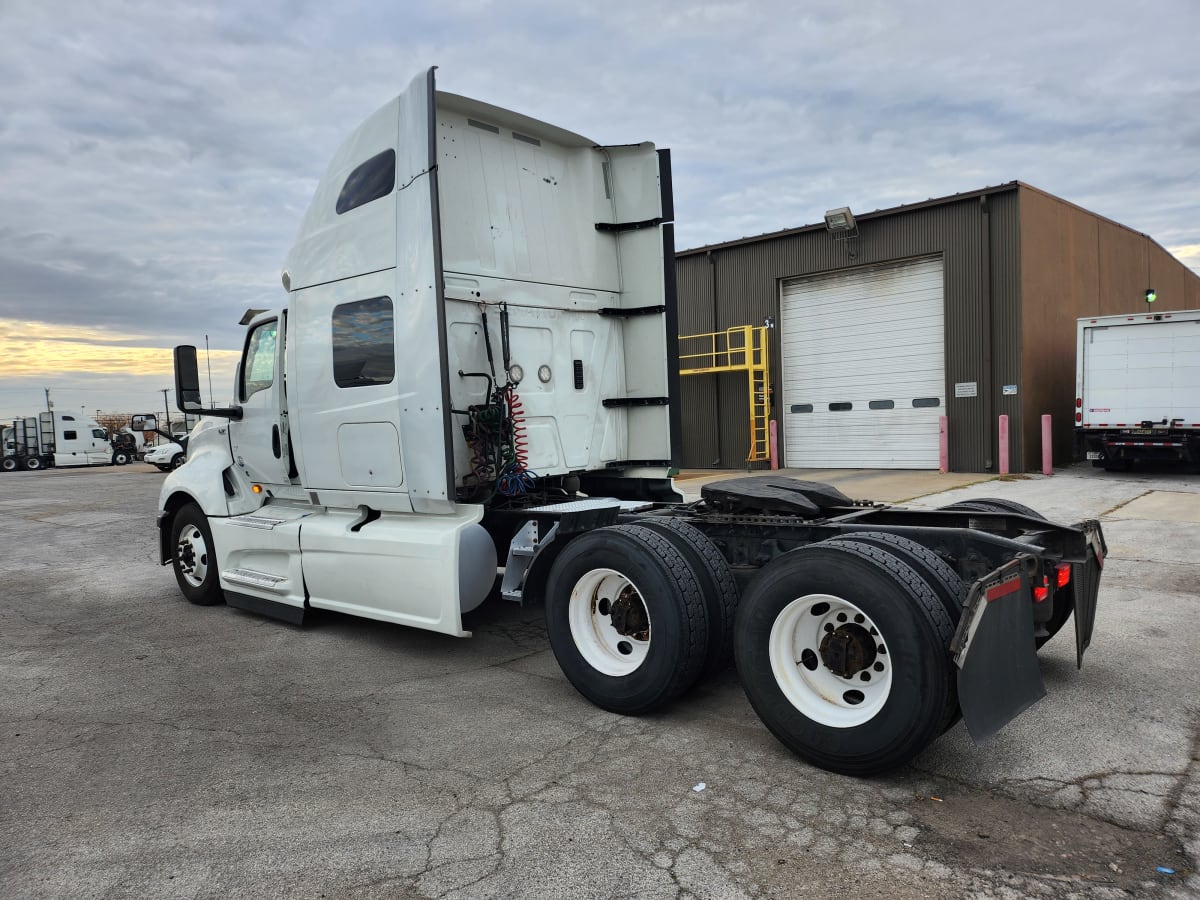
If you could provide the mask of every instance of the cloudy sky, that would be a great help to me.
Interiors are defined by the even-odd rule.
[[[279,271],[312,191],[341,138],[427,66],[439,65],[439,87],[543,118],[606,144],[649,140],[673,150],[678,249],[817,222],[827,208],[846,205],[863,212],[1020,179],[1149,235],[1200,272],[1200,2],[1196,0],[1080,0],[781,2],[443,0],[439,3],[263,0],[254,3],[120,0],[0,0],[0,420],[42,409],[47,386],[58,410],[161,411],[175,343],[210,343],[217,403],[228,401],[243,309],[282,303]]]

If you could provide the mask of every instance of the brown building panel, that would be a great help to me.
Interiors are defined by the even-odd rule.
[[[679,457],[684,468],[719,468],[719,416],[717,375],[682,376],[680,381],[682,404],[681,416],[684,439]],[[679,298],[679,328],[682,335],[705,333],[716,330],[716,310],[713,298],[713,268],[705,256],[700,255],[677,260],[677,294]]]
[[[781,286],[786,279],[932,255],[940,256],[944,264],[946,393],[951,468],[956,471],[994,471],[998,467],[997,416],[1010,416],[1010,455],[1013,472],[1040,469],[1040,415],[1055,416],[1055,459],[1060,463],[1070,459],[1073,424],[1075,318],[1139,310],[1148,285],[1159,291],[1157,310],[1200,308],[1200,280],[1149,238],[1027,185],[1013,182],[1001,186],[858,216],[858,238],[837,239],[818,224],[681,252],[677,256],[681,334],[761,324],[768,315],[778,321]],[[748,446],[748,402],[743,374],[683,378],[683,464],[690,467],[743,468]],[[771,349],[777,402],[783,400],[777,332]],[[975,384],[976,397],[955,397],[955,384]],[[775,407],[782,428],[785,411]]]
[[[1076,319],[1081,317],[1146,312],[1145,290],[1153,286],[1158,294],[1153,313],[1194,308],[1200,279],[1146,235],[1134,231],[1023,183],[1020,188],[1022,360],[1020,411],[1025,427],[1017,446],[1026,471],[1041,469],[1040,416],[1049,413],[1053,418],[1053,458],[1059,464],[1071,459],[1074,425]]]

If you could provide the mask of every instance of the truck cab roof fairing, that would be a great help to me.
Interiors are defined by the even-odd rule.
[[[403,93],[384,104],[355,129],[334,154],[315,191],[284,267],[290,276],[290,291],[397,266],[396,195],[432,171],[433,160],[431,99],[434,73],[432,68],[413,79]],[[338,200],[349,176],[365,162],[388,151],[396,151],[395,188],[385,196],[338,214]],[[406,240],[432,237],[433,222],[426,224],[418,235],[406,235]]]

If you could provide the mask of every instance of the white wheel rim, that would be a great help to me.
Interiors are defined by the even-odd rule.
[[[200,587],[206,578],[208,566],[208,550],[203,535],[196,526],[189,524],[184,526],[179,535],[176,551],[176,558],[179,571],[188,584],[196,588]]]
[[[869,617],[855,605],[839,597],[825,594],[809,594],[794,600],[783,609],[773,624],[769,640],[770,661],[777,684],[790,703],[805,716],[820,724],[837,728],[850,728],[869,722],[886,704],[892,685],[892,658],[882,634]],[[828,635],[837,633],[853,638],[861,644],[870,640],[874,645],[866,666],[853,672],[848,678],[831,670],[822,654],[822,643]]]
[[[587,664],[604,675],[619,677],[627,675],[638,669],[646,658],[650,645],[650,621],[641,593],[632,581],[617,571],[599,567],[588,572],[575,583],[569,601],[568,622],[575,645]],[[614,623],[614,612],[619,617],[621,607],[632,608],[636,616],[644,616],[645,628],[633,634],[623,634]]]

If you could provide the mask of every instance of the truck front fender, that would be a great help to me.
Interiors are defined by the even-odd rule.
[[[187,504],[196,504],[207,517],[230,516],[227,470],[232,466],[233,460],[227,444],[192,442],[193,453],[184,465],[170,472],[165,479],[160,494],[158,519],[160,554],[160,563],[165,565],[173,557],[170,542],[172,526],[176,513]]]

